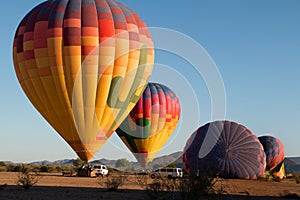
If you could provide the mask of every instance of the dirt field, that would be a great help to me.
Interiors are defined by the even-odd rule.
[[[60,174],[41,174],[41,178],[38,183],[27,191],[16,185],[16,182],[18,173],[8,172],[2,172],[0,175],[0,199],[3,200],[28,200],[26,199],[35,200],[70,199],[75,200],[86,199],[90,200],[99,199],[124,199],[137,200],[139,199],[148,200],[156,198],[150,192],[145,190],[144,188],[137,184],[136,176],[132,175],[128,175],[122,186],[120,186],[118,191],[108,191],[106,184],[108,178],[95,178],[73,177],[64,177]],[[300,184],[296,184],[295,180],[290,179],[279,182],[256,181],[225,179],[221,179],[216,186],[217,188],[223,187],[222,195],[205,197],[204,199],[287,199],[294,199],[292,198],[288,198],[287,194],[294,194],[296,200],[296,194],[300,197]],[[167,195],[160,195],[160,197],[168,196],[168,199],[180,199],[180,192],[175,192]],[[147,181],[151,182],[150,177]]]

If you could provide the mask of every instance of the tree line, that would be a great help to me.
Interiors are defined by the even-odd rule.
[[[22,170],[25,167],[31,171],[36,172],[55,172],[70,171],[75,170],[74,165],[45,165],[39,164],[41,165],[23,164],[7,164],[3,162],[0,161],[0,172],[22,172]]]

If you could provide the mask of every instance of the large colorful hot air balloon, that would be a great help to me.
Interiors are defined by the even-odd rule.
[[[271,170],[273,173],[273,175],[278,177],[282,178],[285,176],[284,163],[283,163],[285,155],[284,148],[284,146],[281,141],[277,138],[270,136],[262,136],[257,138],[259,139],[259,140],[263,146],[266,156],[266,165],[267,163],[266,169],[267,171]]]
[[[187,142],[184,150],[183,159],[185,170],[191,174],[199,172],[214,176],[217,175],[226,178],[256,179],[263,174],[266,166],[265,155],[263,148],[258,139],[251,131],[244,126],[231,121],[214,121],[216,122],[209,123],[201,127],[195,132],[192,135]],[[212,149],[208,154],[201,158],[201,149],[208,145],[213,145]],[[210,140],[204,140],[208,135],[212,136]],[[204,144],[204,141],[211,144]]]
[[[113,0],[50,0],[40,4],[27,14],[20,24],[15,35],[13,50],[14,64],[17,77],[25,93],[35,107],[41,114],[74,150],[82,160],[88,161],[125,118],[137,102],[147,84],[152,71],[154,59],[154,51],[151,37],[146,27],[137,14],[125,6]]]
[[[177,96],[167,87],[163,85],[155,83],[149,83],[138,102],[128,116],[116,131],[119,136],[126,145],[135,156],[142,167],[146,167],[147,163],[153,160],[154,157],[167,141],[174,131],[178,123],[180,116],[180,105]]]

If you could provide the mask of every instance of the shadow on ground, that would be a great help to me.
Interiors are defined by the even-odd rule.
[[[95,188],[68,187],[39,186],[34,186],[27,191],[18,186],[8,185],[0,187],[0,199],[3,200],[61,200],[59,199],[66,200],[97,200],[104,199],[115,200],[119,199],[126,200],[138,200],[167,199],[174,199],[178,200],[183,199],[180,192],[164,193],[156,194],[152,191],[121,189],[117,191],[108,191],[107,189]],[[282,197],[256,196],[248,196],[247,194],[235,195],[222,194],[220,195],[211,195],[202,197],[199,199],[208,199],[206,200],[215,199],[225,200],[236,199],[262,200],[285,199],[300,199],[299,197],[293,195]],[[194,200],[189,198],[188,200]]]

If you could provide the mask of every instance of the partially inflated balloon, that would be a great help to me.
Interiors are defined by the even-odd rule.
[[[126,145],[135,156],[141,165],[141,166],[145,167],[148,162],[152,161],[156,154],[160,150],[170,137],[174,131],[178,123],[180,116],[180,105],[177,96],[167,87],[163,85],[155,83],[149,83],[138,102],[134,108],[116,131],[119,136]]]
[[[286,174],[285,172],[285,168],[284,161],[283,161],[272,170],[274,178],[275,177],[277,177],[281,179],[285,178]]]
[[[147,84],[153,68],[154,52],[151,37],[145,25],[140,19],[137,14],[125,6],[113,0],[49,0],[39,5],[27,14],[20,24],[15,35],[13,51],[15,70],[19,81],[25,93],[32,103],[41,114],[77,153],[82,160],[89,160],[124,119],[135,105]]]
[[[274,137],[270,136],[260,136],[262,137],[258,137],[258,138],[262,145],[263,145],[266,156],[267,169],[273,169],[284,160],[284,154],[285,156],[284,150],[284,146],[280,140]]]
[[[253,179],[257,178],[263,174],[266,166],[265,155],[263,148],[258,139],[251,131],[242,125],[228,121],[214,121],[216,122],[209,123],[201,127],[195,132],[192,135],[187,142],[184,150],[183,159],[185,170],[191,174],[199,172],[214,176],[218,175],[221,177],[230,178]],[[210,145],[213,146],[211,151],[203,157],[201,153],[202,149]],[[211,139],[209,141],[204,139],[209,135]],[[203,144],[205,140],[207,144]]]

